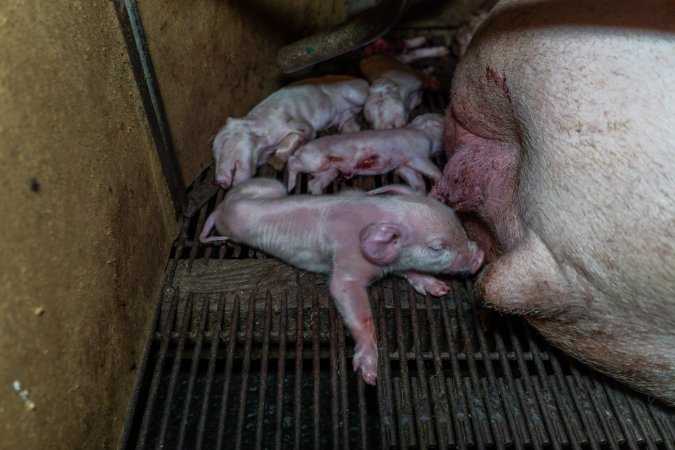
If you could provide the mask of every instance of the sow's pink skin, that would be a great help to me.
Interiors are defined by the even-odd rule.
[[[303,80],[285,87],[273,93],[254,108],[244,118],[229,118],[224,126],[214,138],[213,149],[216,165],[215,184],[227,188],[253,177],[258,167],[263,164],[274,154],[282,163],[302,144],[314,138],[318,131],[335,126],[339,127],[340,131],[349,132],[358,131],[360,127],[355,120],[355,116],[360,112],[367,97],[368,83],[364,80],[347,76],[335,76],[331,75]]]
[[[374,175],[387,173],[394,170],[415,190],[422,193],[426,190],[422,174],[435,181],[441,177],[441,172],[429,158],[433,155],[442,151],[443,115],[430,113],[418,116],[407,127],[390,130],[368,130],[352,133],[326,136],[312,141],[299,148],[287,161],[289,191],[294,188],[298,173],[311,173],[313,177],[308,186],[311,193],[319,194],[340,174],[350,177],[356,175]]]
[[[371,192],[347,191],[334,195],[301,195],[287,196],[284,186],[276,180],[256,177],[231,189],[217,208],[206,220],[200,239],[204,243],[228,239],[260,249],[304,270],[330,274],[330,293],[356,344],[353,362],[354,370],[360,370],[366,383],[375,384],[377,377],[377,354],[375,326],[366,289],[371,281],[388,273],[401,274],[419,293],[441,296],[448,292],[448,286],[428,273],[475,273],[483,262],[483,252],[469,240],[452,210],[440,202],[418,194],[403,185],[391,185]],[[222,236],[208,237],[214,225]]]
[[[392,56],[382,55],[376,55],[365,59],[360,62],[360,69],[363,74],[371,83],[363,111],[366,119],[373,129],[402,128],[408,121],[409,112],[421,103],[423,84],[422,80],[412,68],[400,62]]]
[[[499,310],[521,314],[556,345],[590,365],[630,385],[671,404],[675,404],[675,77],[675,2],[625,3],[618,9],[615,2],[572,0],[564,2],[539,2],[512,0],[498,3],[475,34],[454,75],[445,131],[449,161],[432,194],[453,206],[466,221],[467,232],[487,253],[492,262],[482,274],[477,286],[487,302]]]

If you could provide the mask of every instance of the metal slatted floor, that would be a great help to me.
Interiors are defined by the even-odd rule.
[[[377,323],[380,357],[377,387],[366,386],[350,364],[354,345],[328,296],[327,277],[300,271],[250,248],[230,243],[216,246],[201,246],[197,237],[209,212],[221,201],[224,193],[219,191],[184,225],[167,265],[166,278],[130,406],[120,448],[234,448],[276,449],[429,448],[675,449],[675,410],[627,389],[552,348],[522,320],[488,311],[472,293],[472,279],[447,279],[453,289],[441,299],[420,296],[401,279],[387,277],[370,288],[370,297]],[[334,192],[352,186],[369,189],[400,180],[393,175],[336,181],[326,192]],[[427,97],[421,112],[442,112],[445,101],[440,94]],[[285,175],[264,165],[260,174],[284,180]],[[294,193],[306,193],[307,175],[302,175]]]

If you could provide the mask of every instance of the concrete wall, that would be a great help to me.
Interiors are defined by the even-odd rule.
[[[228,117],[245,115],[255,104],[282,85],[281,74],[274,66],[272,61],[278,48],[299,38],[338,23],[345,19],[343,0],[194,0],[185,2],[169,0],[137,0],[163,98],[178,160],[185,182],[189,185],[201,171],[211,163],[212,157],[210,141]]]
[[[178,228],[111,1],[65,2],[5,0],[0,3],[0,185],[0,367],[0,449],[112,448],[116,446],[169,249]],[[15,380],[28,392],[28,402],[13,387]]]

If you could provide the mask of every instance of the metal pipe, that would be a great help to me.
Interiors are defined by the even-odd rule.
[[[291,73],[369,44],[383,35],[399,22],[403,15],[414,0],[382,0],[378,5],[354,16],[346,21],[327,30],[301,39],[278,50],[275,61],[276,66],[284,73]]]

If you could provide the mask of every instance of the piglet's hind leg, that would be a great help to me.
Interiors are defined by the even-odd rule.
[[[407,164],[407,166],[421,173],[431,179],[435,181],[441,178],[442,174],[439,168],[430,160],[426,158],[420,157],[411,159]]]
[[[416,191],[420,193],[425,193],[426,189],[425,183],[423,177],[417,172],[415,170],[405,166],[401,166],[396,171],[407,184]]]
[[[310,192],[316,195],[321,194],[324,189],[338,176],[338,172],[335,168],[331,168],[324,171],[319,172],[312,174],[314,175],[313,179],[309,181],[308,186]]]

